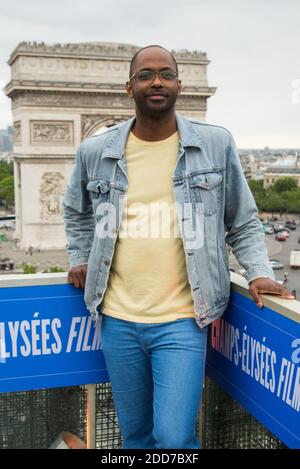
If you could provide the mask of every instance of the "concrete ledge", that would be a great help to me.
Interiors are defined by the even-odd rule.
[[[60,284],[64,284],[68,283],[67,276],[67,272],[61,272],[57,273],[48,273],[26,274],[5,274],[0,276],[0,287],[11,287],[30,286],[37,285]]]
[[[300,324],[300,302],[296,300],[287,300],[274,295],[263,294],[262,296],[264,305],[286,317]],[[240,275],[230,271],[231,279],[231,288],[247,297],[252,299],[248,289],[248,283],[245,278]],[[262,312],[263,315],[263,309]]]

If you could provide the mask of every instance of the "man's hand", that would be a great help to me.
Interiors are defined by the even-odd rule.
[[[85,284],[87,269],[87,264],[83,264],[74,267],[69,270],[68,275],[68,279],[69,283],[73,284],[76,288],[84,288]]]
[[[260,294],[274,294],[286,299],[295,299],[294,295],[277,282],[271,279],[262,277],[253,280],[249,286],[249,292],[258,307],[263,308],[263,302]]]

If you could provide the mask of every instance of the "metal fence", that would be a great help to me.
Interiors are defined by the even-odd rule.
[[[65,431],[73,433],[86,442],[89,415],[88,410],[87,386],[77,386],[42,390],[0,394],[0,448],[26,448],[30,449],[43,448],[48,448],[57,437],[60,432]],[[274,449],[285,448],[285,446],[256,421],[253,417],[221,390],[214,382],[206,378],[205,388],[202,407],[197,420],[197,435],[202,438],[202,448],[236,448],[240,449],[253,448]],[[110,383],[96,384],[95,421],[95,446],[99,449],[112,449],[121,448],[122,441],[112,396]]]
[[[287,447],[281,442],[265,428],[250,414],[234,400],[220,389],[212,380],[206,377],[202,409],[202,439],[203,447],[209,449],[282,449]]]
[[[86,430],[87,426],[86,411],[87,407],[86,396],[86,390],[84,386],[69,387],[31,391],[0,394],[0,448],[28,448],[32,449],[41,448],[48,448],[62,430],[65,430],[75,434],[84,440],[86,439]]]

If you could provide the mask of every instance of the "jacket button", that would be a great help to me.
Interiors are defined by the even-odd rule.
[[[110,263],[108,260],[105,260],[104,263],[107,267]]]
[[[100,299],[102,297],[102,293],[97,293],[97,295]]]

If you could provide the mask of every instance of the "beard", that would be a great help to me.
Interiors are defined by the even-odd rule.
[[[142,95],[138,93],[137,94],[133,93],[133,98],[135,102],[136,107],[141,114],[146,117],[154,119],[159,119],[169,113],[174,108],[177,98],[178,94],[176,93],[169,94],[164,94],[165,99],[161,101],[155,102],[156,101],[151,101],[147,95]]]

